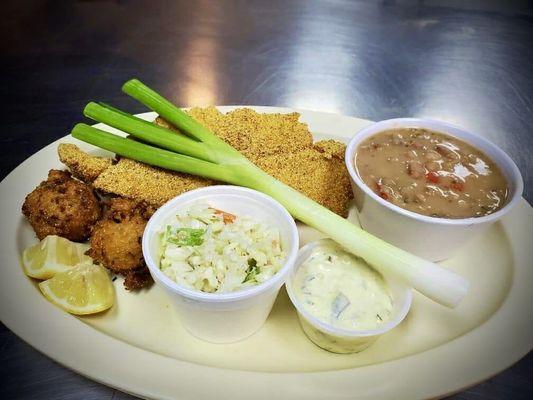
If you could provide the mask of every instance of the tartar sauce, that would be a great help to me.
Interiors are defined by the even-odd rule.
[[[393,308],[393,301],[383,277],[369,266],[361,259],[345,251],[332,241],[328,240],[314,248],[308,259],[300,266],[294,278],[292,288],[296,297],[305,310],[323,322],[339,328],[354,330],[361,330],[374,329],[389,319]]]

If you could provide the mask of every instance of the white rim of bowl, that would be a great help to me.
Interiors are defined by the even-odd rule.
[[[342,328],[338,328],[331,325],[320,320],[302,308],[292,289],[293,277],[290,273],[286,282],[286,288],[289,298],[296,309],[301,314],[312,324],[320,327],[320,329],[334,336],[340,336],[352,338],[374,336],[383,334],[399,325],[406,317],[412,305],[412,290],[409,286],[404,284],[399,280],[382,275],[386,282],[393,281],[397,284],[402,286],[402,290],[407,291],[406,299],[401,308],[394,318],[392,318],[380,327],[375,329],[353,330]],[[307,244],[300,249],[296,261],[300,263],[294,265],[294,275],[297,270],[307,259],[299,260],[302,254],[323,243],[333,239],[326,238],[314,241]]]
[[[499,147],[483,137],[468,131],[456,125],[441,121],[431,119],[413,118],[396,118],[376,122],[358,131],[348,143],[345,153],[345,164],[352,179],[360,189],[373,199],[382,205],[400,214],[425,222],[444,225],[473,225],[496,220],[500,218],[513,208],[520,199],[523,191],[523,179],[518,168],[512,159]],[[425,216],[402,208],[381,198],[363,182],[355,169],[354,156],[360,141],[391,128],[385,127],[381,130],[365,137],[365,133],[382,125],[386,125],[399,122],[398,128],[417,128],[432,129],[465,142],[477,149],[490,158],[502,170],[511,170],[512,185],[514,185],[514,190],[506,204],[499,210],[491,214],[479,217],[459,218],[455,219]],[[473,136],[496,153],[506,162],[508,168],[503,168],[501,163],[480,149],[468,139]],[[450,129],[459,131],[468,138],[462,137],[449,132]],[[433,124],[439,126],[438,128],[423,128],[424,124]]]
[[[158,282],[163,284],[169,289],[189,299],[200,301],[206,301],[220,303],[236,301],[246,299],[262,293],[268,289],[284,275],[288,274],[294,265],[298,253],[299,243],[299,237],[297,227],[293,218],[281,204],[269,196],[255,190],[246,188],[228,185],[214,185],[212,186],[200,188],[189,191],[177,196],[170,200],[158,209],[152,216],[148,222],[144,231],[142,241],[142,249],[145,260],[150,272],[155,274],[158,278]],[[282,266],[271,278],[260,284],[246,289],[233,292],[219,294],[215,293],[208,293],[192,290],[180,285],[166,276],[155,262],[153,257],[149,249],[149,238],[151,234],[157,234],[156,227],[154,227],[156,216],[165,213],[166,209],[174,207],[174,204],[183,200],[189,197],[188,201],[193,201],[198,194],[209,194],[209,192],[215,192],[221,189],[233,191],[235,195],[251,195],[263,202],[269,203],[283,215],[291,227],[290,231],[290,235],[293,245],[286,256]]]

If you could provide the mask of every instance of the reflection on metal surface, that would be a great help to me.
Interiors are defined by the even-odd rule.
[[[180,102],[189,106],[196,106],[216,104],[218,90],[216,73],[217,67],[217,59],[216,55],[217,49],[217,44],[215,40],[208,38],[193,38],[186,46],[184,50],[183,58],[179,60],[184,67],[185,80],[181,76],[176,79],[182,79],[184,87]],[[188,63],[186,60],[193,60],[197,61]]]
[[[201,25],[193,24],[184,41],[175,42],[177,46],[182,46],[183,50],[176,53],[176,74],[175,81],[181,86],[179,103],[189,106],[201,106],[217,104],[218,86],[219,81],[217,75],[220,68],[219,58],[221,49],[223,45],[220,41],[219,25],[211,23],[202,29]],[[203,0],[192,3],[193,19],[212,21],[222,18],[223,8],[214,5],[207,1]],[[176,12],[180,13],[179,6]]]
[[[493,99],[490,95],[491,89],[490,85],[486,85],[475,87],[479,79],[486,79],[487,71],[483,66],[484,53],[490,49],[483,49],[483,45],[473,45],[468,41],[450,40],[450,36],[458,35],[463,36],[464,32],[451,33],[444,31],[435,35],[435,45],[428,51],[424,62],[427,67],[422,73],[422,78],[419,85],[415,85],[413,89],[417,91],[416,97],[420,99],[419,106],[413,110],[415,116],[427,117],[444,121],[458,125],[464,125],[468,128],[480,131],[481,127],[475,124],[483,120],[483,116],[492,106]],[[500,122],[495,119],[493,129],[499,128]],[[468,28],[466,35],[472,36],[472,28]],[[456,62],[461,62],[461,67],[455,67]],[[490,136],[487,131],[479,133]],[[500,49],[504,53],[506,49]]]
[[[361,40],[356,32],[348,32],[350,37],[344,36],[347,32],[344,27],[334,23],[327,15],[321,14],[319,6],[310,2],[306,2],[300,11],[304,17],[295,21],[295,30],[290,45],[292,52],[290,56],[288,72],[290,79],[288,83],[288,103],[291,107],[339,113],[343,110],[341,104],[348,100],[346,90]],[[346,41],[349,37],[349,46]]]

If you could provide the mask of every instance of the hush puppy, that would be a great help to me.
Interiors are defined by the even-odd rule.
[[[42,183],[27,196],[22,207],[22,212],[26,217],[33,228],[39,240],[49,235],[57,235],[76,242],[84,242],[89,236],[92,228],[101,216],[101,206],[92,188],[88,185],[71,177],[70,172],[57,170],[49,170],[48,179]]]

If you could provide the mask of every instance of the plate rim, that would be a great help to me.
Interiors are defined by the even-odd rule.
[[[207,398],[214,394],[237,398],[250,393],[258,393],[256,398],[270,398],[275,395],[281,398],[297,398],[350,397],[379,399],[388,397],[418,399],[448,395],[480,382],[498,373],[523,357],[533,348],[533,320],[520,319],[512,315],[518,304],[533,300],[533,295],[527,293],[527,284],[533,277],[532,268],[527,269],[528,243],[525,238],[533,232],[527,222],[533,215],[531,206],[523,199],[501,222],[509,239],[515,262],[511,287],[502,304],[489,319],[465,334],[431,349],[405,357],[377,364],[341,370],[313,372],[259,372],[220,368],[187,362],[151,352],[127,343],[94,329],[90,329],[81,321],[55,308],[50,309],[38,307],[32,310],[22,309],[23,315],[9,307],[9,297],[17,290],[26,290],[34,285],[24,275],[21,268],[6,268],[14,258],[19,262],[13,235],[8,238],[2,233],[0,244],[2,256],[2,274],[10,273],[17,280],[8,286],[9,279],[0,279],[0,316],[3,323],[21,339],[52,359],[86,377],[122,391],[147,398]],[[303,120],[315,118],[342,120],[348,122],[373,123],[367,120],[331,113],[282,107],[238,105],[216,107],[223,112],[243,107],[248,107],[260,112],[278,113],[299,112]],[[28,166],[39,152],[64,140],[75,141],[69,134],[41,149],[25,160],[5,177],[0,184],[0,198],[5,199],[6,189],[23,169]],[[1,207],[0,214],[6,222],[4,232],[15,227],[13,223],[20,220]],[[504,323],[516,330],[512,339],[503,342],[499,332]],[[470,357],[469,364],[453,365],[465,348],[480,358]],[[69,336],[52,342],[44,332],[54,335],[59,329],[67,329]],[[118,352],[122,356],[109,359],[102,363],[97,353]],[[155,368],[130,369],[122,366],[133,365],[159,366]],[[76,340],[78,335],[92,346],[83,346]],[[155,112],[136,114],[143,118],[153,117]],[[410,385],[409,382],[430,382],[431,384]],[[441,374],[438,382],[433,380],[436,374]],[[488,343],[495,345],[487,352]],[[90,351],[95,345],[99,352]],[[180,373],[180,379],[176,379],[176,372]],[[271,385],[273,378],[278,384]],[[41,329],[34,329],[37,323]],[[387,382],[381,381],[385,375]]]

